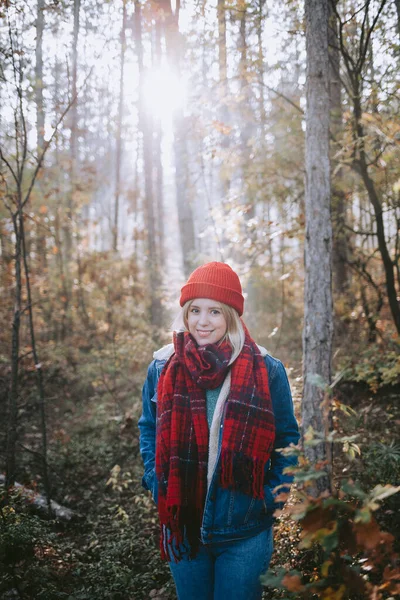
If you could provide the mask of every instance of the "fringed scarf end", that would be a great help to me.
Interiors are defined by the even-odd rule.
[[[220,483],[222,488],[236,490],[253,497],[257,499],[264,499],[264,494],[263,484],[264,480],[264,467],[267,462],[238,453],[234,453],[226,449],[221,452],[221,462]]]
[[[161,525],[160,546],[161,558],[165,561],[178,563],[182,559],[184,555],[188,555],[192,558],[196,557],[200,544],[200,529],[204,510],[200,507],[189,513],[186,507],[173,507],[173,510],[169,509],[169,518],[167,522]],[[182,522],[186,523],[184,526]]]
[[[252,491],[253,497],[259,499],[264,499],[264,486],[263,488],[264,480],[264,471],[265,463],[261,461],[256,459],[253,463]]]

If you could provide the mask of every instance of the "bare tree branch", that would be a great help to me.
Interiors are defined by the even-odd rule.
[[[335,0],[330,0],[333,11],[336,16],[339,27],[339,36],[340,48],[349,76],[352,72],[355,66],[354,61],[352,57],[348,52],[344,40],[343,32],[344,26],[347,22],[343,22],[339,13],[337,9],[337,5]]]
[[[360,58],[363,54],[363,49],[364,51],[363,45],[365,33],[365,27],[368,20],[370,1],[371,0],[368,0],[364,6],[365,10],[364,9],[364,14],[361,26],[361,31],[359,45],[359,56]],[[357,62],[357,66],[358,65],[358,61],[361,59],[359,58]]]
[[[49,139],[45,142],[44,147],[42,153],[38,157],[38,161],[34,172],[32,176],[30,184],[28,190],[22,203],[22,209],[26,204],[28,202],[38,174],[42,165],[45,155],[54,137],[58,131],[59,126],[63,121],[66,115],[76,100],[80,93],[85,87],[87,82],[90,77],[93,70],[93,66],[92,66],[81,87],[76,93],[74,97],[70,101],[64,110],[61,114]]]
[[[5,157],[1,148],[0,146],[0,158],[6,165],[10,171],[15,181],[16,185],[18,185],[18,179],[16,174],[13,168],[10,163]]]
[[[298,105],[290,99],[290,98],[278,91],[264,83],[264,87],[275,94],[283,99],[287,102],[299,112],[303,115],[305,114],[305,111]]]
[[[365,41],[364,50],[356,66],[359,67],[356,69],[357,73],[360,73],[364,65],[365,60],[367,51],[369,46],[371,36],[374,30],[380,16],[388,0],[382,0],[379,8],[367,33]]]

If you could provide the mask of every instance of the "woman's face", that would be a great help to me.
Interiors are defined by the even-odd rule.
[[[189,332],[191,333],[199,346],[210,344],[215,344],[223,338],[227,330],[227,325],[226,320],[222,312],[220,304],[214,300],[203,298],[197,298],[192,301],[190,305],[187,319]]]

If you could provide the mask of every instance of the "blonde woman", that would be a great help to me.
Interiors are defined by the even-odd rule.
[[[273,549],[273,512],[279,505],[274,503],[275,487],[290,484],[291,478],[282,471],[294,461],[275,450],[298,442],[299,436],[289,385],[284,366],[254,342],[241,318],[244,304],[241,285],[237,275],[226,263],[212,262],[195,269],[181,291],[180,304],[182,309],[177,330],[173,336],[173,343],[156,352],[143,389],[143,413],[139,421],[141,452],[145,468],[143,486],[152,492],[159,513],[161,558],[168,560],[180,600],[254,600],[261,598],[260,575],[267,570]]]

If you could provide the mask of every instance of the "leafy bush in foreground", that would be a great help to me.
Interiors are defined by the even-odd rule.
[[[377,600],[400,594],[400,577],[399,558],[393,549],[394,536],[388,532],[382,531],[373,514],[379,508],[382,501],[400,491],[400,487],[395,487],[389,484],[376,486],[369,492],[364,491],[350,479],[342,482],[340,489],[330,494],[326,493],[316,498],[306,493],[307,488],[313,480],[324,474],[323,465],[316,465],[313,469],[306,462],[300,449],[286,449],[285,452],[296,453],[300,459],[300,466],[292,470],[297,480],[301,482],[303,489],[296,492],[301,502],[287,508],[291,515],[301,526],[299,549],[321,549],[322,559],[312,577],[305,578],[299,571],[280,568],[277,573],[268,572],[263,578],[263,584],[285,590],[285,598],[320,598],[324,600],[366,599]]]

